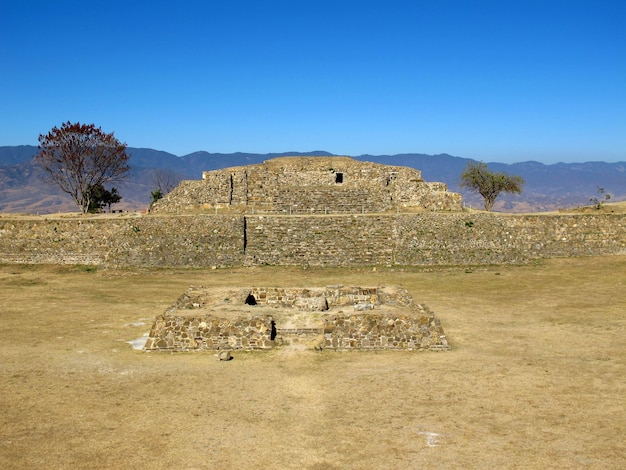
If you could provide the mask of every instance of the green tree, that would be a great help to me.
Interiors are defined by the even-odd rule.
[[[98,212],[107,206],[109,213],[111,210],[111,205],[120,202],[122,198],[119,194],[116,188],[112,188],[110,191],[105,189],[103,185],[99,184],[88,187],[88,191],[89,205],[88,212],[93,213]]]
[[[485,163],[481,162],[469,162],[467,166],[460,177],[461,181],[460,186],[479,193],[483,198],[485,211],[491,211],[496,199],[501,192],[514,193],[521,193],[524,185],[524,179],[520,176],[512,176],[502,173],[490,171]]]
[[[159,200],[163,198],[163,194],[161,190],[161,189],[156,189],[150,193],[151,198],[151,202],[150,207],[151,209],[153,207],[151,206]]]
[[[54,127],[48,134],[39,136],[39,152],[34,158],[44,171],[49,181],[71,196],[84,214],[91,208],[91,193],[89,189],[103,184],[122,180],[129,171],[128,158],[126,151],[126,144],[119,141],[115,138],[113,133],[107,134],[93,124],[87,125],[67,122],[62,124],[61,128]]]
[[[111,210],[111,205],[120,202],[122,198],[115,187],[113,187],[110,192],[105,190],[104,196],[102,202],[108,207],[109,213]]]
[[[89,200],[89,205],[87,211],[89,213],[95,213],[100,212],[103,206],[101,199],[102,199],[102,194],[105,190],[101,183],[93,186],[89,185],[86,192],[87,199]]]

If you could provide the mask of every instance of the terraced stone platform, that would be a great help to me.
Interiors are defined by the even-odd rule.
[[[210,289],[199,286],[190,287],[164,314],[156,318],[145,346],[147,351],[170,350],[186,351],[193,350],[261,350],[295,344],[317,349],[346,350],[446,350],[450,348],[439,319],[424,305],[415,303],[407,290],[399,287],[347,287],[335,285],[320,288],[246,287],[229,290]]]

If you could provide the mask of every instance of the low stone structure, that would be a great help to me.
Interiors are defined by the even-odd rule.
[[[191,287],[162,315],[156,318],[145,346],[147,351],[170,350],[184,351],[195,350],[246,350],[269,349],[286,344],[301,343],[319,349],[348,350],[448,350],[449,346],[439,320],[427,307],[415,303],[408,292],[401,288],[372,288],[329,286],[325,288],[305,288],[256,287],[227,291],[217,291],[200,287]]]

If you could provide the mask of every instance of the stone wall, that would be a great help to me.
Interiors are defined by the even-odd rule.
[[[626,254],[626,215],[564,215],[510,216],[486,213],[426,214],[369,215],[310,217],[246,216],[247,238],[246,262],[250,264],[343,266],[362,265],[447,265],[525,263],[535,258],[619,254]]]
[[[179,351],[198,350],[243,350],[270,349],[275,345],[271,337],[272,326],[271,317],[263,316],[232,320],[206,315],[201,317],[173,316],[160,316],[155,320],[144,349],[148,351],[159,350],[175,350]]]
[[[516,215],[459,212],[449,213],[302,216],[256,215],[199,215],[193,216],[149,215],[137,217],[103,218],[0,218],[0,263],[89,264],[105,267],[196,267],[264,265],[330,266],[406,265],[450,265],[524,263],[537,258],[626,254],[626,216],[622,214]]]
[[[97,217],[16,219],[0,218],[0,263],[65,264],[86,264],[114,268],[119,267],[212,266],[243,265],[244,221],[241,216],[186,217],[161,217],[141,216],[102,219]]]
[[[441,351],[451,349],[438,319],[431,313],[427,313],[426,307],[420,305],[421,315],[395,314],[364,314],[348,316],[340,315],[325,319],[323,347],[338,350],[422,350]]]
[[[255,287],[250,290],[246,299],[250,304],[268,306],[278,308],[293,308],[308,311],[325,311],[332,307],[363,305],[374,305],[385,300],[384,293],[379,293],[379,289],[369,288],[334,286],[329,286],[323,289],[266,287]]]
[[[271,349],[277,345],[289,344],[292,337],[298,337],[297,341],[306,340],[319,336],[319,348],[337,350],[422,350],[441,351],[451,349],[439,321],[433,314],[426,314],[425,307],[420,306],[423,314],[377,314],[331,315],[324,318],[323,328],[308,328],[276,329],[276,338],[272,334],[272,316],[263,316],[230,320],[209,315],[199,317],[171,316],[165,315],[157,317],[153,325],[144,349],[149,351],[232,350],[256,350]]]

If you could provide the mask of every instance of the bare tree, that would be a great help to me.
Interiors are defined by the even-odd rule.
[[[61,128],[54,127],[48,134],[39,136],[39,153],[35,156],[35,160],[45,172],[49,182],[56,185],[64,192],[71,196],[83,213],[87,212],[90,206],[91,191],[89,189],[96,186],[124,179],[129,170],[126,144],[119,141],[115,138],[113,133],[107,134],[93,124],[87,125],[67,122],[62,124]]]
[[[611,199],[611,195],[605,191],[604,187],[597,187],[597,196],[589,199],[595,209],[598,210],[602,209],[603,205]]]
[[[520,176],[512,176],[502,173],[490,171],[485,163],[469,162],[467,167],[461,175],[461,186],[477,192],[483,197],[484,205],[486,211],[491,211],[496,199],[501,192],[517,193],[521,193],[524,183],[524,179]]]
[[[182,178],[179,174],[173,171],[166,169],[158,168],[160,169],[154,169],[152,175],[152,184],[155,189],[159,191],[163,195],[165,195],[175,188],[178,185]]]

